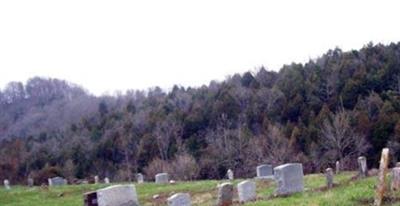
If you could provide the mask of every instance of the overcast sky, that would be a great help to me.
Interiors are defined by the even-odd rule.
[[[320,55],[337,46],[344,50],[357,49],[371,41],[386,43],[400,41],[400,4],[395,1],[347,1],[299,0],[285,1],[249,0],[245,1],[225,0],[186,0],[132,1],[70,0],[66,1],[50,0],[46,1],[36,0],[1,0],[0,8],[0,88],[10,81],[25,81],[30,77],[37,76],[61,78],[82,85],[94,94],[130,89],[144,89],[158,85],[166,89],[170,88],[175,84],[186,86],[196,86],[208,84],[210,80],[223,80],[227,75],[252,70],[262,65],[271,70],[279,70],[283,64],[294,62],[305,62]]]

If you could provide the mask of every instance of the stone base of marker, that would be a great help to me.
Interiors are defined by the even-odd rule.
[[[239,201],[239,202],[243,203],[256,200],[256,186],[255,182],[249,180],[245,180],[245,181],[240,182],[237,186]]]
[[[396,167],[392,169],[392,173],[391,186],[391,190],[394,191],[399,191],[400,189],[400,167]]]
[[[218,190],[218,194],[216,206],[228,206],[232,205],[233,201],[233,190],[234,192],[233,184],[231,183],[223,183],[217,186]]]
[[[191,206],[191,202],[190,195],[187,193],[178,193],[173,195],[167,199],[168,206]]]

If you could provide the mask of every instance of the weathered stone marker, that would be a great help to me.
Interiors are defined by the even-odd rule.
[[[397,162],[395,165],[395,167],[400,167],[400,162]]]
[[[11,189],[9,180],[7,179],[3,181],[5,189],[8,190],[10,190]]]
[[[392,169],[392,173],[391,186],[391,190],[394,191],[399,191],[400,187],[400,167],[396,167]]]
[[[105,185],[106,184],[110,184],[110,181],[108,177],[104,178]]]
[[[217,206],[228,206],[232,205],[233,201],[233,184],[229,183],[223,183],[217,186],[218,189]]]
[[[362,156],[361,156],[359,157],[358,158],[359,173],[359,177],[363,178],[368,176],[368,171],[366,157]]]
[[[191,206],[191,202],[190,195],[187,193],[176,193],[167,199],[168,206]]]
[[[272,165],[268,165],[264,164],[265,165],[261,165],[257,166],[256,170],[257,174],[257,178],[263,179],[264,178],[273,178],[273,169]]]
[[[156,175],[155,178],[155,182],[161,184],[167,184],[169,181],[168,173],[160,173]]]
[[[48,181],[49,186],[60,186],[65,185],[67,184],[67,180],[61,177],[52,177],[54,178],[49,178]]]
[[[96,195],[97,193],[97,202],[98,206],[139,206],[138,198],[135,187],[134,185],[117,185],[113,186],[107,187],[103,189],[97,190]]]
[[[98,206],[97,197],[97,192],[89,192],[84,194],[84,206]]]
[[[377,187],[376,188],[374,205],[377,206],[381,206],[384,195],[386,188],[386,176],[388,168],[389,158],[389,150],[388,148],[384,148],[382,151],[381,157],[379,170]]]
[[[32,178],[28,178],[28,181],[27,182],[29,187],[33,187],[34,185],[34,179]]]
[[[142,174],[140,173],[138,173],[137,176],[137,180],[138,184],[142,184],[144,182],[144,178]]]
[[[245,180],[245,181],[240,182],[237,186],[239,201],[242,203],[255,200],[256,198],[256,186],[255,182],[249,180]]]
[[[233,180],[234,178],[234,174],[232,170],[230,169],[228,169],[227,174],[227,176],[229,180]]]
[[[301,192],[304,190],[304,181],[303,179],[304,177],[302,164],[298,163],[290,163],[288,164],[281,165],[279,166],[274,168],[274,174],[275,180],[277,184],[276,195],[287,195],[292,193]]]
[[[99,176],[95,175],[97,176],[94,176],[94,182],[95,184],[99,184]]]
[[[334,174],[333,173],[333,169],[331,168],[327,168],[325,172],[327,187],[328,188],[332,188],[333,186],[333,178]]]
[[[339,174],[340,172],[340,162],[338,161],[336,161],[335,168],[336,166],[335,170],[336,168],[336,174]]]

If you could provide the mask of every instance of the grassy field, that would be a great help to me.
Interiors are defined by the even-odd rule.
[[[305,178],[305,192],[292,195],[288,197],[274,197],[273,192],[275,188],[274,182],[261,181],[257,181],[257,201],[245,204],[247,206],[275,205],[284,206],[294,205],[298,206],[305,205],[309,206],[326,205],[339,205],[343,206],[362,205],[371,205],[373,201],[374,187],[377,177],[371,177],[361,180],[353,179],[354,173],[345,173],[334,177],[336,186],[330,190],[325,189],[325,178],[322,174],[308,175]],[[72,185],[52,188],[50,189],[38,187],[31,188],[20,186],[14,186],[11,190],[7,191],[3,188],[0,189],[0,206],[79,206],[83,205],[83,199],[82,194],[86,192],[109,186],[100,184],[101,185]],[[210,181],[178,182],[173,185],[157,185],[153,183],[147,183],[136,186],[141,205],[147,206],[154,205],[165,205],[166,198],[176,192],[190,192],[193,205],[214,205],[216,198],[217,192],[216,188],[217,184],[224,181],[208,180]],[[386,199],[385,205],[400,205],[400,194],[390,194],[390,197]],[[152,200],[155,194],[159,195],[158,200]],[[233,182],[236,184],[241,180],[237,180]]]

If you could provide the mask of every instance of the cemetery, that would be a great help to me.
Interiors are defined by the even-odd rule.
[[[229,169],[227,179],[219,180],[206,180],[179,182],[168,181],[169,173],[159,173],[150,181],[142,174],[138,174],[136,182],[112,182],[107,176],[103,182],[95,181],[91,184],[70,184],[61,177],[55,177],[49,178],[49,186],[33,186],[34,179],[29,178],[26,185],[12,185],[9,180],[3,180],[4,187],[0,189],[0,205],[34,205],[46,206],[55,205],[76,206],[80,205],[89,206],[135,206],[166,205],[170,206],[213,205],[221,206],[238,205],[256,206],[261,205],[390,205],[400,204],[400,195],[399,190],[400,186],[400,167],[389,168],[389,149],[383,149],[378,173],[368,172],[365,162],[368,158],[362,157],[354,160],[359,166],[358,171],[341,171],[337,169],[328,168],[321,173],[304,175],[302,163],[288,163],[271,168],[271,165],[260,165],[254,169],[254,178],[233,179],[234,170]],[[96,181],[101,177],[95,176]],[[339,165],[336,161],[333,166]],[[268,178],[259,178],[267,175]]]

